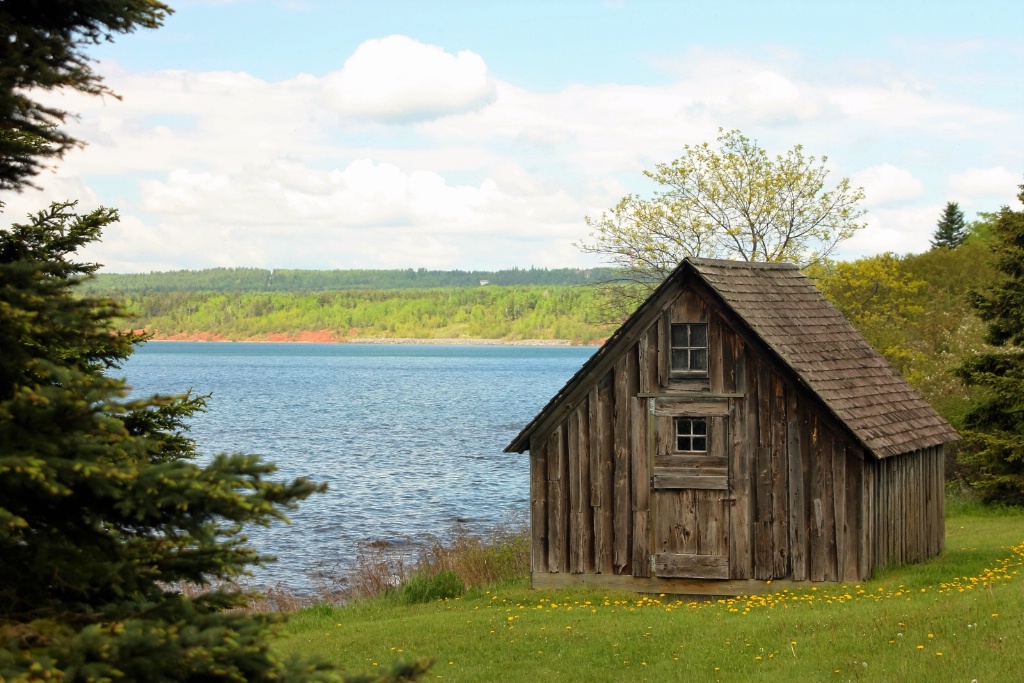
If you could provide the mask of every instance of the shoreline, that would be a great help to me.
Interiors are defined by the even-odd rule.
[[[602,345],[603,341],[587,344],[574,343],[566,339],[528,339],[514,340],[479,338],[361,338],[337,339],[314,339],[297,336],[284,338],[235,340],[216,336],[197,335],[193,337],[152,337],[146,342],[173,343],[189,342],[210,343],[233,343],[252,344],[275,343],[316,344],[341,344],[455,346],[511,346],[534,347],[597,347]]]

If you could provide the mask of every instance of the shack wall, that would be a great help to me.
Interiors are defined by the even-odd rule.
[[[535,586],[559,586],[583,582],[641,590],[666,590],[665,585],[677,585],[680,592],[728,593],[749,590],[751,581],[853,581],[866,579],[877,566],[922,560],[943,550],[943,455],[941,446],[879,461],[866,455],[852,437],[757,339],[743,333],[743,324],[714,308],[708,293],[690,286],[671,298],[624,352],[589,382],[589,388],[547,433],[531,436],[532,571]],[[692,582],[654,578],[652,570],[649,401],[656,397],[698,397],[703,393],[729,401],[729,496],[734,502],[729,513],[729,581]],[[668,328],[671,322],[708,322],[709,370],[707,378],[676,380],[668,376]]]

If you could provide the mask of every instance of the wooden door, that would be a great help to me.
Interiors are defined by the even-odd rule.
[[[733,502],[730,494],[727,449],[729,434],[727,402],[685,401],[658,398],[653,400],[653,416],[651,506],[653,517],[653,568],[655,576],[701,579],[729,579],[729,516]]]

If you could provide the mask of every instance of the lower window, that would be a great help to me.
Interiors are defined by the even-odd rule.
[[[676,452],[707,452],[707,418],[674,417],[675,428]]]

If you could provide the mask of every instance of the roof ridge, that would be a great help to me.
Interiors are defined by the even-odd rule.
[[[799,270],[799,266],[789,262],[774,262],[752,261],[718,259],[688,256],[684,260],[694,265],[703,266],[714,266],[741,269],[784,270]]]

